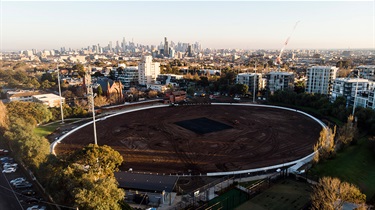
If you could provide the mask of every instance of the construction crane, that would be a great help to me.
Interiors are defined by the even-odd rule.
[[[277,72],[278,71],[280,71],[280,64],[282,63],[281,61],[281,57],[284,50],[289,41],[295,30],[297,26],[300,21],[297,21],[294,26],[292,31],[288,38],[286,40],[282,48],[281,49],[279,54],[278,57],[277,57],[275,62],[278,66]]]

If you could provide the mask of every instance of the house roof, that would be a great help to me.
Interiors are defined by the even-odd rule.
[[[177,176],[172,176],[164,175],[142,174],[123,171],[124,172],[115,172],[114,174],[119,184],[119,187],[127,189],[133,189],[151,191],[157,191],[161,192],[164,191],[168,192],[172,192],[176,182],[177,182],[178,178]]]

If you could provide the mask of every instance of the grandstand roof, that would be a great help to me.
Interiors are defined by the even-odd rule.
[[[147,174],[143,174],[128,172],[115,172],[114,174],[119,184],[119,187],[126,189],[144,190],[149,191],[156,191],[160,192],[164,191],[168,192],[172,192],[175,185],[178,179],[178,177],[177,176],[159,175]]]

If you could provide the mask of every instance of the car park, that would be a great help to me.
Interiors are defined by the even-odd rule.
[[[45,206],[35,205],[34,206],[28,207],[27,210],[46,210],[46,207]]]
[[[2,173],[12,173],[16,171],[16,168],[15,168],[9,167],[11,168],[7,168],[2,171]]]

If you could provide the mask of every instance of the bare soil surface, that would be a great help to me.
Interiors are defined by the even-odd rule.
[[[271,108],[240,106],[187,106],[169,107],[144,110],[113,117],[97,122],[98,145],[109,145],[123,155],[124,162],[120,169],[125,170],[131,168],[136,172],[144,172],[174,174],[204,174],[210,172],[218,172],[243,170],[273,165],[291,161],[301,158],[313,152],[313,146],[317,141],[322,127],[315,121],[297,112]],[[55,150],[58,155],[65,154],[81,148],[90,143],[94,143],[93,126],[89,125],[70,135],[57,145]],[[175,123],[186,120],[193,120],[198,118],[205,118],[233,127],[228,129],[201,134],[196,133]]]

